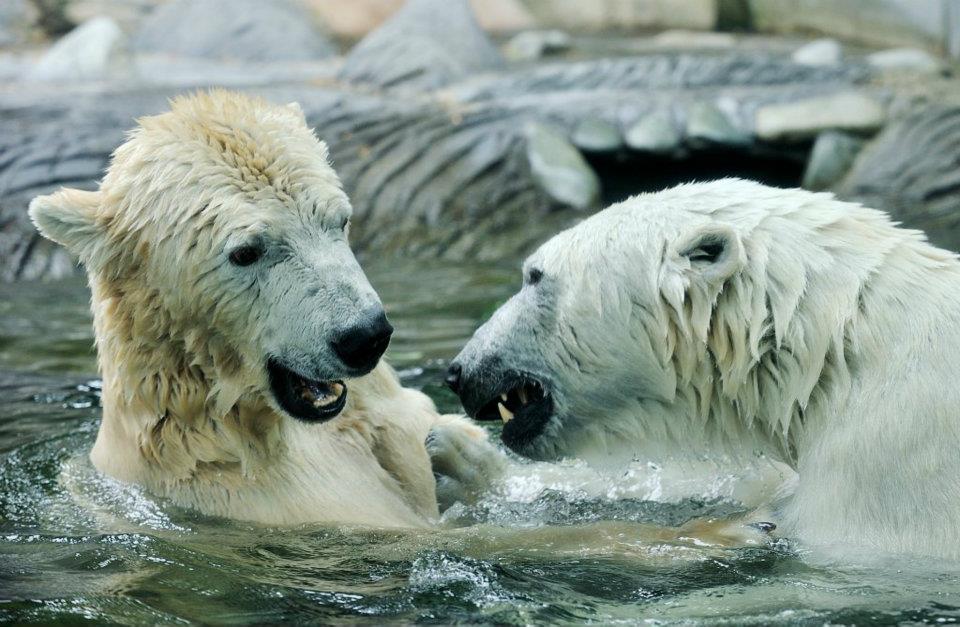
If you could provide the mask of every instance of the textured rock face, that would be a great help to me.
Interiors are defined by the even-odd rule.
[[[326,57],[336,53],[335,47],[328,42],[304,7],[291,0],[272,0],[268,3],[257,0],[173,0],[157,7],[144,21],[134,38],[135,48],[141,52],[161,53],[186,57],[197,57],[254,62],[287,60],[291,61],[308,60]]]
[[[133,71],[131,58],[127,39],[117,24],[111,18],[97,17],[79,26],[58,41],[43,57],[27,76],[28,80],[59,83],[77,81],[101,81],[111,79],[120,79],[130,76]]]
[[[936,105],[921,109],[888,126],[876,139],[861,152],[849,174],[836,189],[843,197],[859,200],[870,206],[888,211],[895,220],[902,222],[904,226],[924,230],[933,244],[953,250],[960,250],[960,105]]]
[[[371,33],[350,51],[340,74],[342,80],[382,87],[437,88],[476,74],[497,69],[502,66],[502,57],[476,22],[467,0],[409,0],[404,7],[379,28]]]

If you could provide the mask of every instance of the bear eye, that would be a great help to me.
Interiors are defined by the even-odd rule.
[[[234,265],[243,267],[251,265],[260,259],[263,254],[262,248],[258,246],[248,245],[244,245],[236,248],[230,252],[228,257],[230,262]]]
[[[530,285],[535,285],[541,281],[543,274],[542,270],[538,268],[531,268],[527,273],[526,282]]]
[[[342,230],[346,230],[349,225],[350,225],[351,220],[350,216],[343,218],[340,228]]]

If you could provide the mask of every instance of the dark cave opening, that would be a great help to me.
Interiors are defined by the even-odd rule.
[[[615,153],[584,153],[585,158],[600,178],[602,189],[602,202],[604,206],[621,201],[635,194],[662,190],[682,183],[732,177],[754,180],[775,187],[801,187],[810,145],[796,145],[782,148],[766,147],[762,148],[738,149],[726,147],[713,147],[691,150],[678,155],[664,155],[627,151]]]

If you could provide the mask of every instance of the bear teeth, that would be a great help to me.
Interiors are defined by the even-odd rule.
[[[497,406],[503,423],[506,423],[513,419],[514,415],[511,411],[506,408],[502,402],[498,402]]]

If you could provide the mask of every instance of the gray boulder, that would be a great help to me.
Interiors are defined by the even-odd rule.
[[[134,38],[134,47],[138,52],[159,53],[180,56],[251,62],[288,61],[304,61],[327,57],[335,54],[336,50],[314,22],[311,14],[301,5],[289,0],[173,0],[159,6],[147,17]]]
[[[548,30],[544,31],[528,31],[515,35],[506,45],[504,49],[506,55],[509,59],[519,61],[536,59],[568,50],[571,46],[571,37],[565,32],[558,30]]]
[[[818,136],[813,146],[803,178],[802,184],[804,188],[816,191],[827,189],[843,178],[850,168],[859,152],[865,143],[863,139],[843,132],[827,131]]]
[[[840,63],[842,59],[843,53],[841,44],[837,40],[830,38],[822,38],[810,42],[795,50],[792,56],[792,60],[797,63],[808,65],[832,65]]]
[[[896,48],[876,52],[867,56],[867,62],[872,66],[882,71],[897,72],[907,72],[925,74],[939,74],[945,70],[945,63],[926,51],[915,48]]]
[[[656,153],[673,153],[681,147],[683,138],[670,110],[665,107],[654,111],[645,116],[630,127],[625,134],[626,144],[631,148],[638,151]]]
[[[599,198],[600,190],[600,181],[578,150],[566,140],[564,136],[547,125],[532,122],[527,129],[527,155],[533,177],[540,187],[553,199],[559,203],[578,209],[585,209],[595,205]]]
[[[127,39],[116,22],[106,16],[92,19],[77,27],[54,44],[27,74],[26,80],[45,82],[100,81],[128,76],[133,73],[131,58]]]
[[[408,0],[400,10],[378,29],[369,34],[350,51],[340,74],[342,80],[373,85],[385,88],[400,86],[431,89],[441,87],[474,74],[496,69],[502,66],[504,60],[477,23],[467,0]]]
[[[886,117],[885,108],[880,102],[868,95],[856,92],[846,92],[824,96],[818,96],[793,102],[768,104],[757,108],[755,115],[755,131],[758,137],[765,140],[797,139],[813,137],[826,130],[845,130],[859,132],[875,131],[884,124]]]

